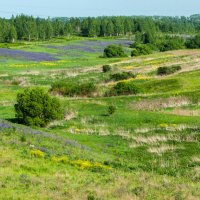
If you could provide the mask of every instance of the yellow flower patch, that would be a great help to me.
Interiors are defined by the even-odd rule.
[[[65,164],[69,162],[69,160],[67,156],[64,156],[58,157],[55,156],[50,159],[53,161],[59,163],[65,163]]]
[[[102,165],[102,164],[97,162],[95,163],[90,163],[92,162],[85,160],[87,161],[81,160],[75,160],[77,161],[73,161],[72,164],[81,168],[82,169],[97,169],[95,168],[100,169],[104,169],[111,170],[112,168],[108,166]]]
[[[173,127],[177,127],[177,124],[169,124],[163,123],[165,124],[160,124],[160,127],[163,128]]]
[[[139,75],[141,74],[137,75],[135,79],[138,80],[147,80],[152,78],[150,77],[148,77],[144,75]]]
[[[126,66],[122,68],[126,69],[132,69],[134,67],[132,66]]]
[[[31,152],[31,156],[39,158],[43,158],[45,155],[45,153],[40,150],[34,149],[35,150],[31,150],[30,154]]]

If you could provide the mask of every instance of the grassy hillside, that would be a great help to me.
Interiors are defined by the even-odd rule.
[[[199,199],[200,193],[200,144],[200,109],[199,105],[200,87],[199,70],[200,50],[183,50],[160,53],[133,58],[111,59],[101,58],[103,47],[108,44],[119,43],[123,45],[124,49],[128,52],[127,39],[93,39],[75,38],[71,40],[58,40],[47,43],[28,43],[9,46],[9,52],[5,53],[6,49],[2,46],[4,54],[0,54],[0,170],[0,199],[126,199]],[[13,123],[15,120],[14,105],[17,93],[28,87],[42,87],[48,91],[54,83],[61,81],[66,83],[83,82],[94,82],[97,87],[96,93],[89,97],[81,96],[68,97],[56,94],[60,99],[65,109],[65,119],[60,121],[54,121],[44,128],[31,128]],[[104,94],[109,91],[119,82],[132,83],[140,89],[138,95],[129,95],[108,97]],[[166,76],[158,76],[156,72],[158,67],[169,66],[180,65],[182,69],[176,73]],[[120,81],[114,81],[110,79],[112,73],[132,72],[136,77]],[[112,71],[104,74],[101,67],[105,64],[110,64]],[[109,105],[114,105],[117,111],[111,116],[107,115]]]

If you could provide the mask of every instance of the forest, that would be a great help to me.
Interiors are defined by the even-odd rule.
[[[45,19],[41,18],[35,18],[31,16],[19,15],[15,17],[13,15],[11,19],[0,18],[0,42],[15,42],[15,40],[25,40],[29,41],[48,40],[53,37],[68,36],[72,35],[88,37],[97,37],[120,36],[127,36],[135,34],[139,32],[148,32],[148,31],[160,33],[177,34],[193,34],[197,33],[200,29],[200,15],[193,15],[189,17],[168,17],[154,16],[150,17],[146,16],[121,16],[105,17],[69,18],[49,18]]]

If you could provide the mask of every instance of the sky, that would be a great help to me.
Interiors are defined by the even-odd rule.
[[[200,13],[200,0],[0,0],[0,17],[10,18],[12,15],[23,14],[21,13],[41,17],[76,17],[97,16],[126,15],[130,16],[133,15],[154,15],[177,16],[187,16]]]

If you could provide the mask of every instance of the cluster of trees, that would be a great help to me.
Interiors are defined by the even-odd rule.
[[[195,33],[200,30],[200,16],[182,17],[151,17],[133,16],[129,17],[125,16],[111,17],[99,17],[95,18],[91,17],[85,18],[59,18],[49,19],[35,18],[31,16],[20,15],[9,19],[0,19],[0,42],[14,42],[16,39],[21,40],[47,40],[53,37],[65,36],[74,35],[78,35],[90,37],[107,36],[111,36],[130,35],[138,33],[148,33],[143,35],[143,40],[149,41],[149,40],[153,39],[153,35],[149,34],[148,35],[149,31],[154,32],[159,32],[177,34],[184,33],[186,34],[191,33]]]
[[[193,38],[188,39],[186,42],[186,47],[190,49],[193,49],[200,48],[200,34],[197,35]]]

